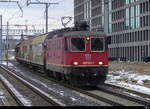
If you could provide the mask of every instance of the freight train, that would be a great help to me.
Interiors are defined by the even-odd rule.
[[[15,57],[18,62],[24,63],[37,68],[44,69],[48,76],[54,79],[68,83],[75,86],[95,86],[99,84],[103,84],[106,79],[106,76],[108,72],[108,47],[107,40],[108,38],[105,33],[101,32],[89,31],[86,26],[80,26],[72,28],[69,28],[57,30],[34,37],[27,40],[22,41],[16,46],[15,51]]]

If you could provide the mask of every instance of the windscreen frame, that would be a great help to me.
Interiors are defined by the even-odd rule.
[[[73,52],[85,52],[86,50],[86,41],[85,37],[73,37],[69,38],[70,42],[69,46],[70,44],[70,51]],[[76,38],[84,39],[84,50],[82,51],[76,51],[72,50],[72,44],[71,40],[74,39],[78,39]]]
[[[106,44],[105,39],[104,37],[91,37],[90,46],[91,53],[92,52],[105,52],[106,47],[105,46],[105,42]],[[103,39],[103,50],[99,51],[92,50],[92,39],[95,39],[93,38]]]

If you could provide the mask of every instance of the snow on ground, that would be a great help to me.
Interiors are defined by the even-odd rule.
[[[14,60],[15,58],[15,56],[11,56],[10,58],[9,56],[9,60]]]
[[[7,62],[6,61],[2,61],[2,63],[0,64],[7,65]],[[9,62],[8,63],[8,67],[9,65],[10,67],[14,65]]]
[[[59,94],[60,96],[64,96],[65,98],[66,94],[65,96],[64,91],[60,91],[53,88],[48,87],[46,84],[38,80],[31,78],[30,79],[42,85],[46,88],[48,88],[48,90],[50,90],[54,92]],[[76,101],[78,99],[71,97],[69,98],[73,101]]]
[[[110,71],[107,77],[106,83],[111,83],[116,84],[123,87],[128,88],[134,89],[136,90],[140,90],[142,92],[150,94],[150,75],[146,75],[135,73],[133,72],[135,71],[125,71],[123,68],[122,70],[116,71]]]
[[[109,82],[110,81],[115,80],[119,81],[123,81],[129,83],[134,83],[138,85],[142,85],[149,84],[150,86],[150,75],[143,75],[135,73],[133,73],[133,71],[128,72],[124,70],[120,71],[110,71],[107,78]]]
[[[0,96],[3,96],[4,94],[4,93],[1,89],[0,91]]]

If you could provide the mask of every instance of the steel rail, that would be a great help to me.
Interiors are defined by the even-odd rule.
[[[110,83],[105,83],[106,85],[115,87],[119,89],[128,90],[126,91],[132,92],[138,95],[142,95],[141,96],[150,98],[150,93],[146,93],[140,90],[135,90],[127,87],[123,87],[116,84]]]
[[[79,92],[94,98],[98,100],[109,104],[113,106],[125,106],[121,104],[116,102],[103,97],[99,96],[95,94],[93,94],[84,90],[80,89],[75,89],[76,91],[80,91]]]

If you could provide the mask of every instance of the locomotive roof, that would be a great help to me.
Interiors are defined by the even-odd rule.
[[[69,36],[103,36],[107,35],[103,32],[87,31],[69,31],[67,32],[60,32],[56,33],[52,32],[49,33],[46,39],[50,39],[56,37]]]
[[[71,32],[68,32],[63,35],[66,36],[91,36],[89,35],[94,36],[104,36],[106,34],[104,32],[100,32],[90,31],[75,31]]]

